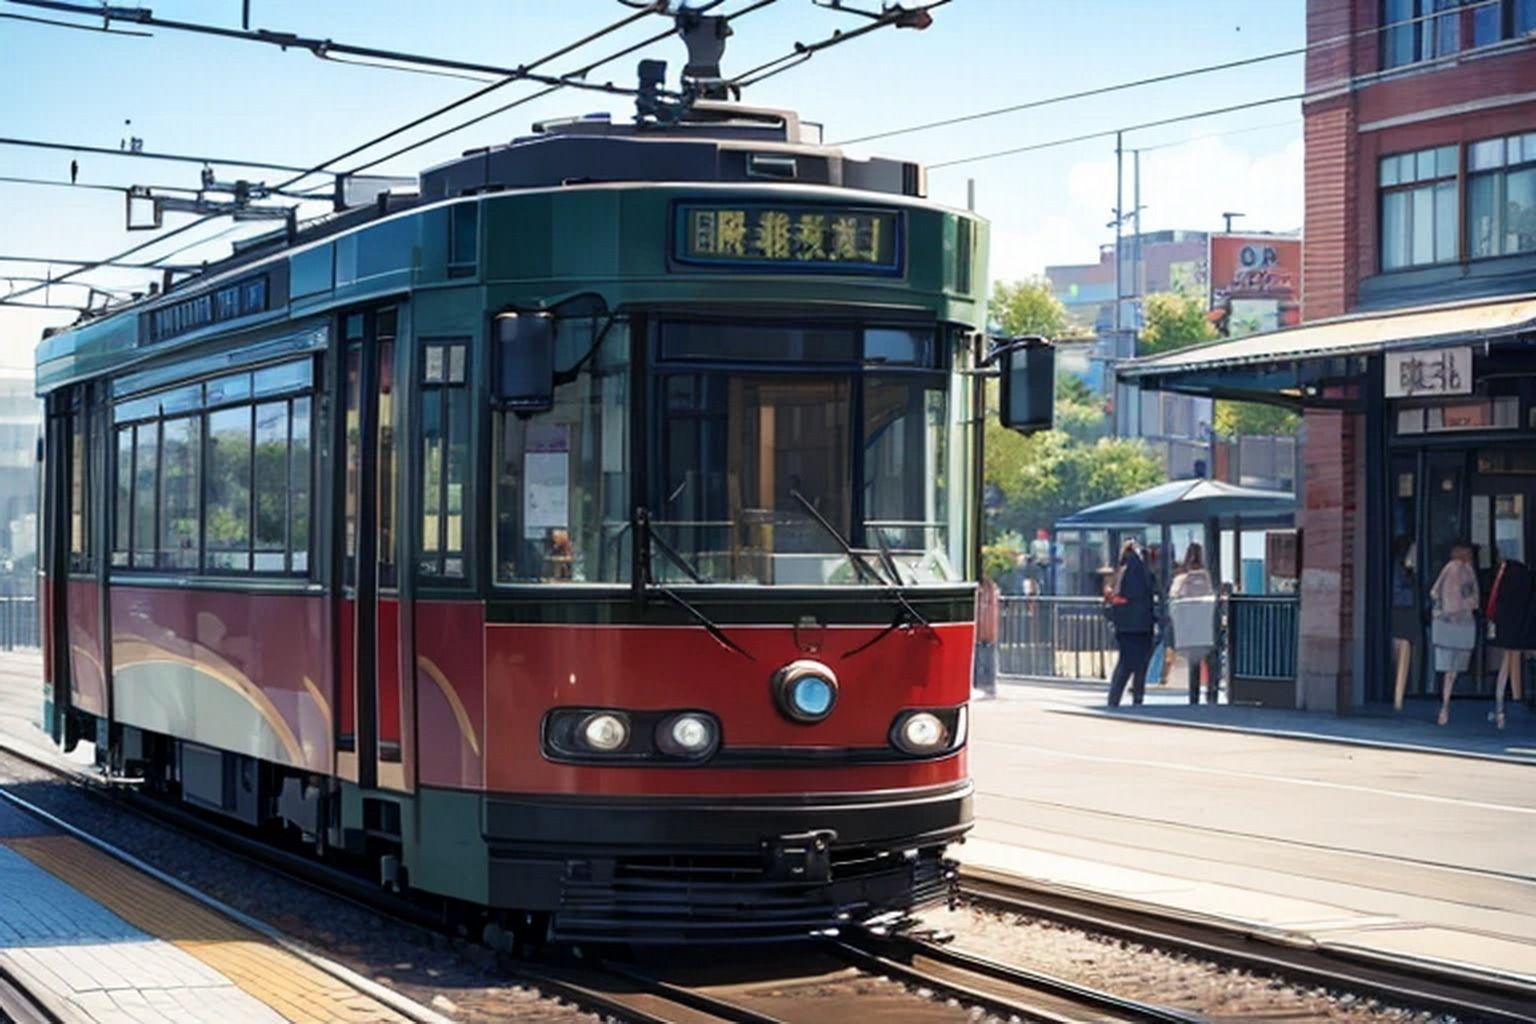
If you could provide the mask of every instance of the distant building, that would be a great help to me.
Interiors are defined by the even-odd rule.
[[[34,380],[32,370],[0,370],[0,559],[25,558],[36,550],[36,515],[38,508],[37,475],[37,441],[41,428],[41,404],[34,394]]]
[[[1304,302],[1302,326],[1270,336],[1138,360],[1120,372],[1145,386],[1228,398],[1268,396],[1304,410],[1301,499],[1299,503],[1297,672],[1289,703],[1331,712],[1419,697],[1434,708],[1441,686],[1426,616],[1433,584],[1456,543],[1469,543],[1485,596],[1505,558],[1528,562],[1536,557],[1536,84],[1536,5],[1528,0],[1494,0],[1464,5],[1431,0],[1308,0],[1307,9]],[[1503,658],[1480,639],[1456,688],[1460,695],[1492,696]]]
[[[1174,291],[1203,297],[1208,293],[1207,258],[1208,232],[1176,229],[1143,233],[1139,236],[1123,236],[1124,263],[1121,284],[1122,294],[1127,297],[1122,314],[1122,326],[1129,329],[1138,325],[1135,296],[1155,292]],[[1114,329],[1115,268],[1114,243],[1101,245],[1097,263],[1047,266],[1045,273],[1057,298],[1066,306],[1073,323],[1102,337]],[[1135,268],[1139,256],[1141,280],[1137,282]]]

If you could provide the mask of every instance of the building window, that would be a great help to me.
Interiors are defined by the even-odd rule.
[[[1523,135],[1480,141],[1468,148],[1468,251],[1472,258],[1492,257],[1536,251],[1536,132]]]
[[[1525,35],[1536,30],[1536,0],[1482,0],[1469,6],[1473,7],[1473,46],[1482,46]]]
[[[1464,0],[1382,0],[1382,67],[1387,68],[1403,66],[1455,53],[1461,46],[1460,21]]]
[[[1458,258],[1458,195],[1457,176],[1458,150],[1455,145],[1383,157],[1379,171],[1381,232],[1381,270],[1386,271],[1453,261]]]

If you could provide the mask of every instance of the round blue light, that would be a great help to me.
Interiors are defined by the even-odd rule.
[[[827,714],[830,710],[835,698],[835,690],[829,681],[817,675],[807,675],[793,682],[790,693],[790,702],[797,713],[808,718],[818,718]]]

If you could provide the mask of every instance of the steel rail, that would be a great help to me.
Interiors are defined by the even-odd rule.
[[[368,979],[337,962],[311,951],[273,926],[231,906],[111,843],[71,823],[4,788],[0,788],[0,797],[17,808],[211,910],[255,932],[290,954],[418,1024],[452,1024],[451,1020],[403,995]]]
[[[427,908],[395,896],[355,874],[316,861],[296,853],[242,837],[189,811],[143,795],[138,790],[117,788],[92,771],[64,766],[1,741],[0,754],[23,762],[81,787],[82,791],[115,807],[125,808],[147,820],[208,842],[231,856],[397,924],[446,938],[458,948],[487,949],[485,945],[460,938]],[[781,1024],[777,1018],[604,961],[587,964],[546,964],[517,958],[495,950],[496,966],[516,981],[595,1013],[616,1015],[634,1024],[706,1024],[721,1021],[737,1024]],[[157,878],[183,891],[191,889],[171,876],[145,865]],[[83,833],[42,809],[36,809],[45,819],[86,838]],[[0,787],[0,797],[28,809],[29,803]],[[220,911],[240,916],[240,911],[217,904]],[[143,862],[124,852],[129,863],[138,868]]]
[[[1198,1024],[1205,1019],[1199,1015],[1117,995],[1038,972],[899,933],[883,934],[867,932],[840,939],[833,948],[862,969],[946,994],[990,1013],[1048,1024],[1065,1024],[1086,1019],[1109,1022],[1153,1022],[1157,1024]]]
[[[1530,1024],[1536,1020],[1536,988],[1514,979],[1388,954],[1301,942],[1291,933],[1149,906],[1138,901],[1064,891],[1048,885],[961,870],[961,896],[976,906],[1052,920],[1072,927],[1193,956],[1230,967],[1274,975],[1291,982],[1315,985],[1491,1024]]]

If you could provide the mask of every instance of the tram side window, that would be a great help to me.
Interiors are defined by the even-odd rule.
[[[78,404],[70,416],[70,531],[69,570],[75,572],[90,572],[93,568],[90,522],[89,514],[91,482],[88,459],[90,451],[87,416],[82,404]]]
[[[421,412],[421,531],[417,567],[421,576],[443,579],[465,578],[465,502],[469,471],[469,394],[466,382],[467,342],[463,340],[425,342],[422,361]]]
[[[312,474],[311,438],[313,362],[307,359],[117,403],[113,416],[117,419],[111,561],[114,566],[179,572],[305,574],[309,568]]]

